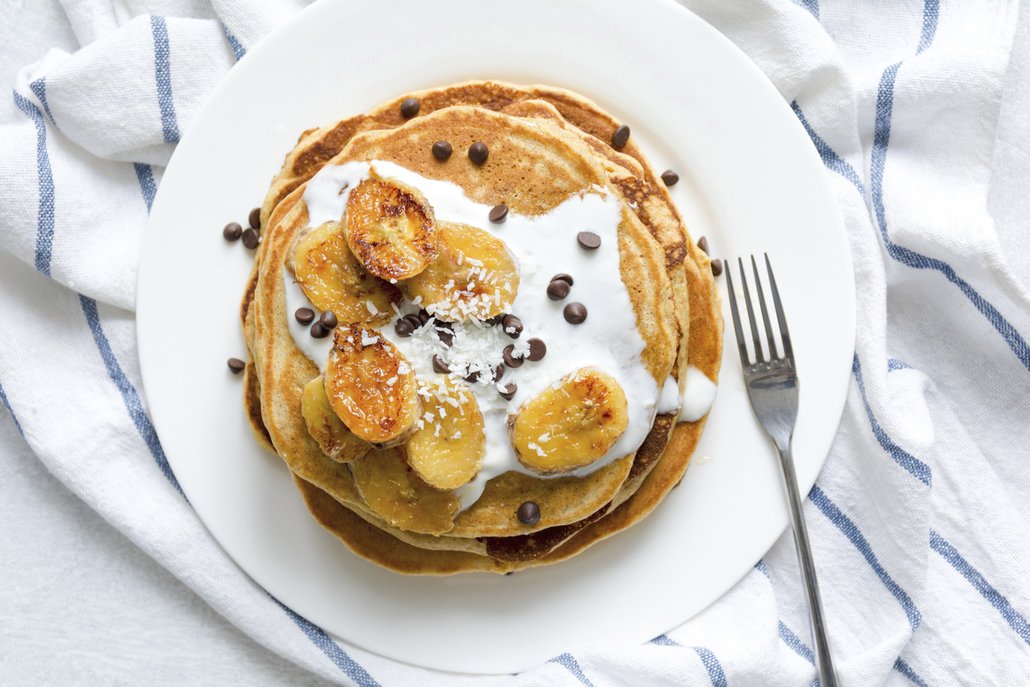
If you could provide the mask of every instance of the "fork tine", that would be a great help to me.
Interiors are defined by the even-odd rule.
[[[770,361],[779,358],[766,303],[766,299],[763,291],[759,273],[754,255],[752,253],[751,260],[758,298],[766,335],[769,347],[769,351]]]
[[[731,270],[728,266],[725,272],[727,283],[727,289],[729,296],[733,323],[740,356],[742,365],[745,369],[751,364],[749,360],[743,334],[733,282],[731,274]]]
[[[744,267],[742,259],[738,257],[738,266],[740,271],[744,294],[745,303],[754,344],[755,358],[755,362],[764,362],[764,358],[751,300]]]
[[[777,316],[779,328],[782,340],[784,352],[784,356],[789,359],[793,360],[793,352],[786,320],[772,268],[767,254],[764,254],[770,283],[770,287]]]

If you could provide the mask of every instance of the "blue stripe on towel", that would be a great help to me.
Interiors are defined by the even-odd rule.
[[[900,447],[885,432],[876,419],[869,404],[866,394],[864,382],[857,353],[853,360],[853,369],[867,415],[874,435],[882,447],[893,459],[897,463],[915,477],[928,486],[932,486],[932,471],[928,465]]]
[[[927,683],[913,670],[909,664],[899,657],[894,664],[892,668],[908,679],[915,685],[918,687],[928,687]]]
[[[6,409],[10,415],[17,429],[22,436],[24,436],[24,432],[10,404],[7,395],[1,383],[0,386],[0,402]]]
[[[855,169],[829,146],[813,129],[797,102],[795,101],[790,104],[792,109],[816,148],[825,166],[829,169],[836,172],[853,184],[860,195],[865,196],[864,184]]]
[[[716,657],[709,649],[699,646],[694,646],[693,649],[698,655],[708,673],[714,687],[727,687],[728,683],[723,669],[720,663]]]
[[[930,547],[950,564],[1000,613],[1003,618],[1025,643],[1030,644],[1030,625],[1024,616],[1014,609],[1008,599],[989,583],[983,575],[977,570],[948,542],[936,531],[930,530]]]
[[[837,507],[822,490],[818,485],[814,485],[809,495],[811,501],[846,537],[858,550],[889,591],[896,599],[902,607],[908,619],[910,627],[913,631],[921,624],[921,614],[909,596],[891,577],[879,562],[869,543],[854,522]]]
[[[910,365],[903,361],[899,359],[893,358],[888,358],[888,371],[895,371],[907,369],[912,369]]]
[[[234,57],[237,62],[245,56],[246,51],[242,44],[228,28],[224,23],[221,23],[222,29],[227,41],[231,47]]]
[[[49,107],[46,95],[46,88],[45,77],[42,77],[29,84],[31,90],[43,106],[45,112],[50,121],[56,126],[53,116]]]
[[[157,95],[160,108],[163,131],[164,143],[178,143],[180,136],[173,100],[170,63],[170,47],[166,21],[163,16],[151,16],[151,24],[154,44],[155,76]]]
[[[19,93],[14,92],[14,101],[18,108],[35,124],[36,134],[37,169],[39,193],[37,217],[37,233],[35,253],[35,269],[50,277],[55,223],[54,183],[47,145],[46,125],[41,112],[33,103]]]
[[[156,186],[151,166],[143,163],[133,163],[139,185],[144,198],[148,214],[150,213],[156,193]]]
[[[587,678],[577,660],[571,654],[566,652],[548,661],[564,666],[584,687],[594,687],[593,683]]]
[[[918,55],[928,48],[932,43],[934,39],[939,21],[939,0],[925,0],[924,5],[923,20],[920,39],[916,53]]]
[[[155,430],[144,408],[138,392],[123,371],[111,347],[100,321],[96,300],[79,294],[80,305],[108,374],[120,392],[131,419],[150,451],[160,470],[181,495],[182,491],[167,460]]]
[[[814,651],[809,647],[789,628],[782,621],[778,621],[778,632],[779,636],[784,643],[796,653],[810,663],[814,664]]]
[[[298,614],[273,596],[269,595],[276,604],[280,606],[303,633],[339,668],[360,687],[381,687],[379,683],[336,642],[322,629]]]
[[[714,653],[702,646],[689,647],[694,650],[697,654],[708,673],[714,687],[726,687],[728,683],[723,668]],[[680,644],[663,633],[650,642],[656,645],[677,647],[681,646]]]

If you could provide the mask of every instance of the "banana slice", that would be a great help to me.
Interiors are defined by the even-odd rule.
[[[420,413],[420,407],[414,370],[397,348],[377,331],[357,325],[338,327],[334,333],[334,345],[330,352],[325,371],[325,390],[333,411],[358,438],[378,446],[387,446],[403,443],[410,434]]]
[[[436,225],[433,210],[418,190],[392,179],[385,180],[375,175],[374,170],[372,176],[362,181],[350,193],[345,212],[345,232],[348,245],[358,260],[372,274],[386,280],[404,280],[419,274],[437,255]]]
[[[294,274],[306,296],[319,311],[333,311],[341,323],[364,323],[382,325],[389,321],[393,313],[391,304],[400,300],[400,292],[397,287],[372,275],[355,257],[347,244],[342,225],[336,222],[328,222],[310,231],[299,240],[294,251]]]
[[[518,291],[519,279],[517,263],[503,241],[480,229],[463,224],[440,222],[437,228],[440,239],[440,251],[437,257],[424,271],[404,284],[404,289],[410,298],[422,297],[422,307],[447,321],[485,320],[510,310]]]
[[[452,492],[435,489],[423,481],[406,462],[403,447],[371,451],[349,464],[359,494],[371,510],[390,525],[407,531],[435,535],[443,534],[453,528],[453,521],[460,508],[460,499]]]
[[[542,474],[563,473],[585,466],[605,455],[628,427],[627,400],[624,391],[613,377],[595,368],[581,368],[539,394],[520,409],[511,426],[512,441],[517,454],[523,465]]]
[[[325,391],[324,378],[319,376],[307,384],[303,391],[301,401],[301,411],[309,432],[327,456],[339,462],[349,462],[364,455],[371,449],[371,445],[360,439],[349,430],[332,409]]]
[[[421,388],[422,408],[421,426],[410,438],[406,446],[408,463],[425,482],[438,489],[455,489],[469,482],[480,469],[486,449],[486,441],[483,417],[475,398],[465,383],[443,378],[443,382],[430,384]]]

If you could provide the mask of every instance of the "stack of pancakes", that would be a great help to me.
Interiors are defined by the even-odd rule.
[[[621,278],[629,294],[645,349],[640,358],[660,389],[670,375],[683,386],[688,365],[715,381],[720,366],[722,323],[709,257],[693,243],[666,189],[634,143],[613,135],[621,124],[589,100],[566,90],[479,80],[406,95],[367,113],[303,133],[270,187],[261,212],[262,239],[240,311],[250,359],[245,372],[245,406],[258,438],[283,458],[314,517],[356,553],[387,568],[411,574],[449,574],[468,571],[506,572],[561,561],[646,517],[683,476],[706,421],[679,422],[676,413],[658,414],[639,449],[582,476],[535,475],[512,471],[490,479],[481,497],[469,507],[440,519],[428,501],[449,496],[430,493],[422,483],[413,492],[395,467],[381,469],[378,487],[395,485],[405,518],[382,505],[382,488],[374,503],[356,481],[357,464],[341,454],[327,455],[326,444],[313,437],[301,409],[305,388],[320,375],[318,366],[300,350],[289,332],[283,273],[291,270],[298,239],[310,230],[304,194],[308,180],[324,167],[358,161],[390,161],[424,177],[458,185],[471,200],[491,206],[504,203],[511,212],[529,216],[544,214],[574,195],[602,189],[622,200],[623,214],[618,229]],[[404,459],[404,444],[392,447],[366,447],[361,469]],[[463,153],[474,142],[486,143],[490,156],[486,164],[476,164]],[[444,164],[430,153],[439,139],[451,142],[455,154]],[[539,507],[540,519],[529,525],[516,514],[527,501]]]

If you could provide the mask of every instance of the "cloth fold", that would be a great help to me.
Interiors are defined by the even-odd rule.
[[[838,669],[843,685],[1021,684],[1030,679],[1030,548],[1030,473],[1023,464],[1030,438],[1026,401],[1030,394],[1030,295],[1008,266],[987,210],[997,121],[1019,7],[1016,0],[928,0],[863,6],[844,0],[684,0],[687,5],[743,49],[769,77],[812,139],[844,215],[855,267],[859,323],[851,389],[834,446],[805,506]],[[642,646],[603,647],[564,655],[516,676],[463,676],[411,667],[336,640],[273,598],[249,579],[213,541],[179,490],[146,411],[139,378],[133,312],[139,251],[162,167],[208,95],[249,48],[307,3],[285,0],[257,4],[234,0],[60,0],[80,47],[72,53],[54,49],[20,71],[12,95],[16,107],[0,127],[0,399],[39,458],[63,484],[257,642],[326,679],[349,685],[493,686],[498,685],[807,685],[816,680],[805,605],[789,533],[726,595],[695,618]]]

